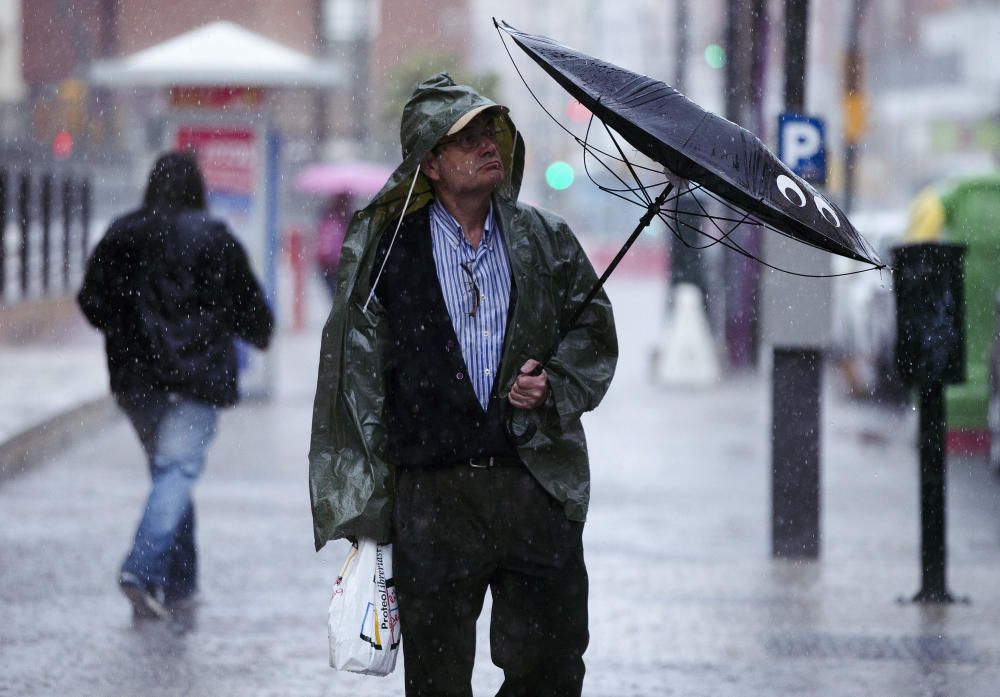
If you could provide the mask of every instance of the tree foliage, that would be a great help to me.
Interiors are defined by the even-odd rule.
[[[495,99],[499,85],[499,76],[493,72],[474,73],[467,71],[456,57],[448,53],[429,50],[418,50],[405,55],[390,73],[385,83],[382,101],[383,106],[379,126],[378,140],[385,143],[398,143],[398,129],[403,108],[417,84],[436,73],[444,71],[449,73],[457,83],[469,85],[485,96]]]

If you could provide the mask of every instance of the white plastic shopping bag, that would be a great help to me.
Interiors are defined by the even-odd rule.
[[[398,607],[392,573],[391,544],[377,544],[373,540],[361,538],[352,548],[335,583],[329,607],[329,634],[330,664],[333,669],[380,676],[388,675],[394,668],[398,652],[401,633]]]

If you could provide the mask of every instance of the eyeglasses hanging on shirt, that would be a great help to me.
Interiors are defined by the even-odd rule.
[[[471,317],[475,317],[480,303],[481,295],[472,270],[469,263],[460,263],[461,268],[467,275],[469,279],[468,285],[471,296],[471,308],[468,314]]]

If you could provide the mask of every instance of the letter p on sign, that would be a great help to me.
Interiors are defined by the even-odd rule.
[[[796,174],[816,185],[824,185],[826,180],[825,130],[822,119],[798,114],[780,114],[779,119],[779,144],[778,157]]]

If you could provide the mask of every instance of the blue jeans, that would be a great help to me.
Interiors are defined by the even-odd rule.
[[[163,588],[168,601],[185,598],[197,590],[197,553],[195,543],[195,519],[192,490],[203,469],[205,452],[216,431],[217,408],[208,404],[165,393],[151,393],[138,398],[119,398],[119,404],[131,420],[147,455],[152,485],[132,548],[122,565],[122,571],[133,574],[148,585]]]

